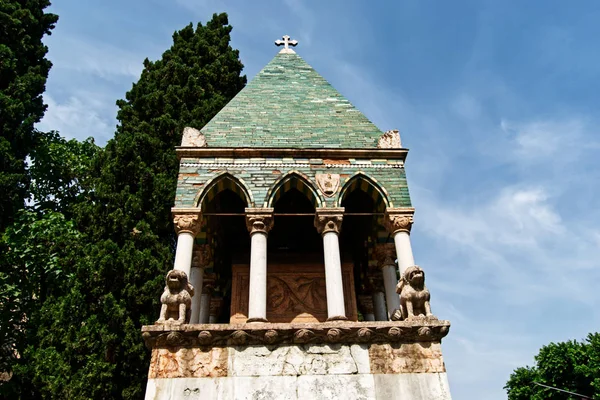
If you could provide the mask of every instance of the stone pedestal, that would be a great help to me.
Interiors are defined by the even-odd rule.
[[[334,322],[315,324],[276,324],[258,323],[247,325],[187,325],[174,330],[144,327],[144,337],[152,352],[146,396],[146,400],[231,399],[321,399],[450,400],[450,394],[440,344],[441,337],[448,333],[448,321],[427,320],[417,324],[402,322]]]

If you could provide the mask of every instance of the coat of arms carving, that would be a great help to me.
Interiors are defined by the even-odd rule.
[[[333,174],[327,173],[325,174],[316,174],[315,179],[316,177],[317,184],[319,188],[326,197],[330,197],[334,196],[338,189],[340,184],[340,174]]]

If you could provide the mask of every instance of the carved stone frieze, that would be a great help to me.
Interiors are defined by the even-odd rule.
[[[172,211],[173,218],[176,234],[185,233],[190,233],[194,236],[197,236],[201,229],[201,212],[197,209],[179,209],[173,208]]]
[[[338,234],[340,233],[343,219],[344,208],[317,208],[314,222],[314,226],[316,227],[318,232],[322,235],[329,232],[334,232]]]
[[[390,208],[386,210],[384,220],[386,227],[391,234],[394,234],[402,231],[406,232],[410,232],[413,222],[414,212],[414,208]]]
[[[274,221],[273,220],[273,208],[246,208],[246,224],[247,228],[251,235],[258,232],[266,234],[272,229]]]
[[[415,320],[393,321],[380,321],[360,322],[336,321],[321,323],[289,324],[277,323],[227,324],[160,325],[144,326],[142,336],[148,348],[218,346],[239,345],[308,344],[343,343],[418,343],[439,341],[449,333],[450,322],[429,318],[420,318]]]
[[[322,193],[327,197],[333,197],[336,193],[340,185],[340,174],[323,173],[325,174],[317,173],[315,177],[317,184]]]
[[[400,135],[399,130],[388,130],[379,138],[378,143],[378,148],[390,149],[395,148],[402,148]]]

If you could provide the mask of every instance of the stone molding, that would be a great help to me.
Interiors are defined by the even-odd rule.
[[[396,251],[394,243],[384,243],[375,245],[375,254],[377,261],[378,267],[381,268],[388,266],[395,266],[395,253]]]
[[[213,147],[181,147],[176,147],[176,154],[179,159],[193,157],[193,158],[216,157],[242,158],[265,157],[319,158],[338,158],[345,159],[349,158],[362,159],[396,159],[404,161],[409,150],[402,148],[393,148],[383,149],[379,148],[363,149],[293,148],[235,148]]]
[[[268,234],[272,228],[274,223],[273,216],[274,208],[245,208],[246,216],[246,225],[250,235],[260,232],[261,233]]]
[[[314,225],[319,233],[319,234],[323,235],[329,232],[334,232],[338,234],[340,233],[343,219],[344,207],[338,208],[317,208],[314,221]]]
[[[184,233],[191,233],[195,237],[200,232],[201,228],[201,211],[197,208],[172,208],[171,210],[173,217],[174,226],[177,234]]]
[[[300,162],[296,163],[254,162],[248,163],[202,162],[183,162],[179,165],[182,167],[217,168],[301,168],[303,167],[310,168],[311,164],[307,162],[305,163]],[[374,164],[358,162],[354,164],[336,164],[326,163],[322,164],[327,168],[346,169],[398,169],[403,168],[403,163],[393,164]]]
[[[410,233],[412,227],[414,214],[414,208],[388,208],[385,213],[384,220],[386,227],[391,234],[394,234],[398,232],[405,232]]]
[[[142,336],[148,348],[248,345],[298,344],[345,343],[404,343],[435,342],[439,341],[448,334],[451,322],[430,317],[409,321],[376,321],[362,322],[334,321],[322,323],[282,324],[254,322],[250,324],[204,324],[170,325],[148,325],[142,327]]]

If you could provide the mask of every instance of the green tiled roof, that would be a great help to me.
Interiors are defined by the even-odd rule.
[[[347,148],[376,148],[378,139],[383,133],[297,54],[278,53],[243,90],[238,93],[218,114],[200,130],[204,133],[209,147],[250,147]]]

